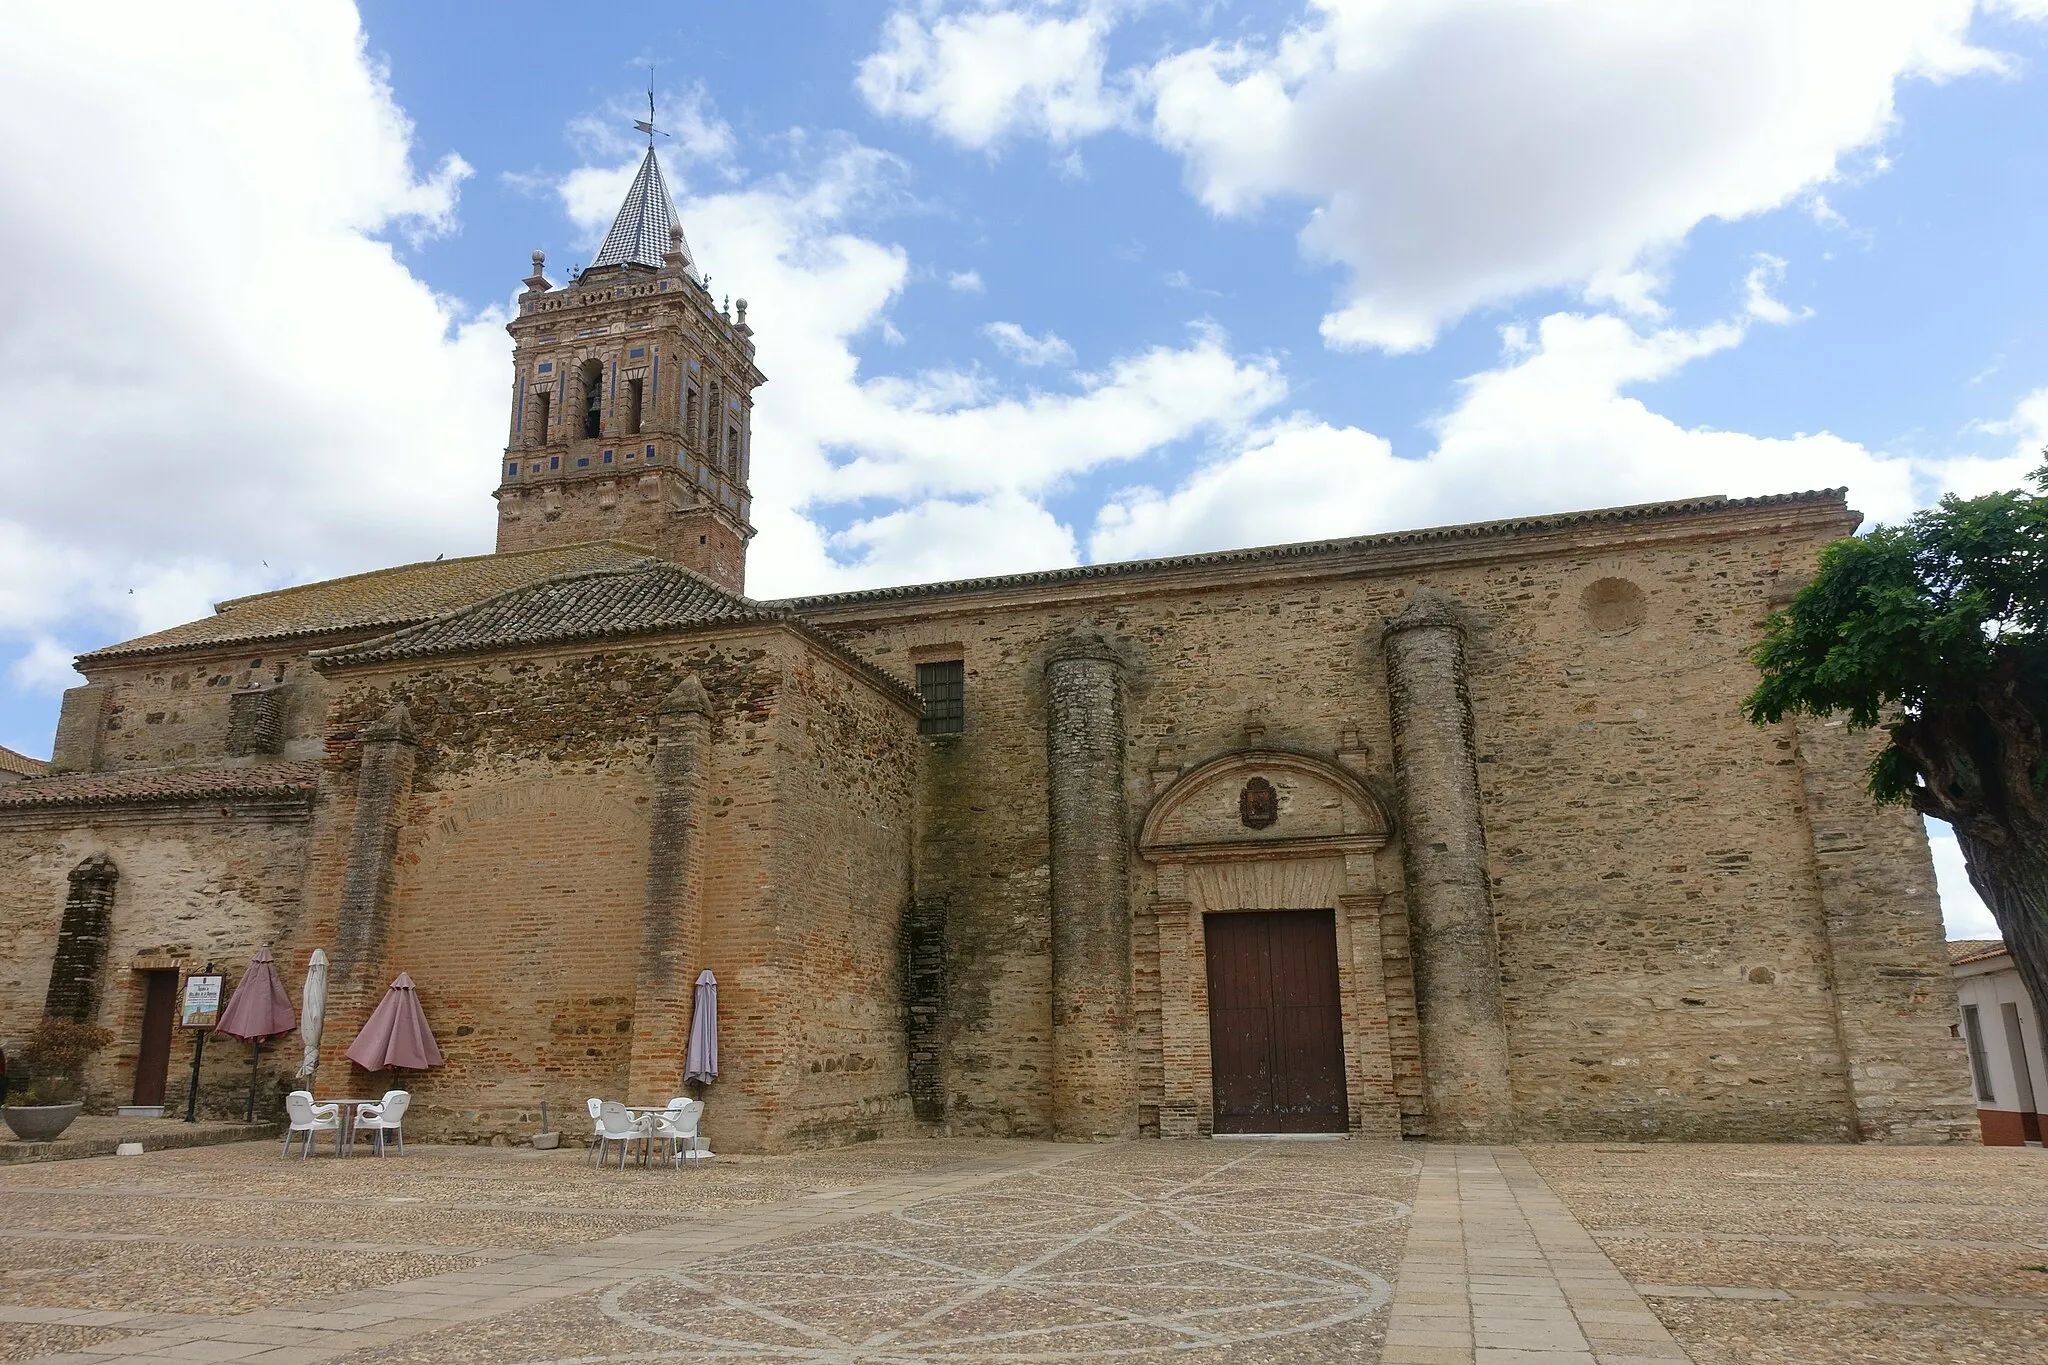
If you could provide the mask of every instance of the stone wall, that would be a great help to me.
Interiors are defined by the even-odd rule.
[[[296,1006],[305,957],[293,951],[302,905],[307,829],[304,813],[260,812],[185,804],[93,812],[0,812],[0,1046],[16,1047],[41,1018],[72,871],[89,859],[106,858],[118,870],[96,988],[95,1018],[116,1036],[87,1072],[89,1104],[98,1112],[131,1102],[140,1037],[145,982],[137,963],[196,971],[211,960],[233,988],[259,944],[270,943]],[[200,1091],[201,1113],[239,1116],[247,1102],[249,1046],[221,1038],[208,1043]],[[258,1100],[271,1114],[299,1057],[295,1037],[265,1051]],[[182,1109],[187,1090],[194,1035],[180,1029],[173,1038],[165,1103]]]
[[[197,657],[188,652],[162,660],[95,666],[93,684],[68,691],[56,766],[65,771],[120,771],[187,763],[226,765],[317,757],[327,697],[324,682],[309,666],[304,645]],[[269,749],[236,742],[233,697],[254,690],[275,691],[276,744]]]
[[[1393,537],[1344,552],[940,592],[877,593],[795,605],[906,682],[919,659],[962,658],[966,671],[966,733],[927,741],[917,898],[942,909],[947,941],[943,1070],[953,1131],[1036,1134],[1051,1128],[1052,891],[1049,881],[1046,658],[1075,631],[1099,631],[1124,656],[1126,838],[1164,785],[1202,760],[1263,746],[1338,760],[1377,789],[1398,794],[1381,627],[1427,587],[1461,613],[1486,883],[1498,940],[1498,982],[1460,981],[1457,989],[1494,990],[1505,1035],[1513,1113],[1501,1130],[1537,1137],[1846,1138],[1858,1133],[1837,1006],[1876,1015],[1830,984],[1830,941],[1799,767],[1786,736],[1749,726],[1737,708],[1755,678],[1746,658],[1774,593],[1855,522],[1836,499],[1814,498],[1645,519],[1587,517],[1492,534]],[[1940,989],[1921,980],[1940,968],[1925,901],[1926,852],[1910,822],[1856,820],[1879,872],[1842,889],[1860,926],[1887,939],[1889,958],[1856,971],[1913,972],[1915,1020]],[[1925,1118],[1939,1131],[1961,1076],[1946,1046],[1910,1059],[1896,1037],[1883,1045],[1895,1134]],[[1136,943],[1155,942],[1153,870],[1134,866],[1128,895]],[[1416,872],[1397,828],[1381,884],[1414,898]],[[1421,977],[1440,946],[1419,936],[1414,951]]]

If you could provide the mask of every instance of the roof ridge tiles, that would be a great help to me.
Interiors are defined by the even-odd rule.
[[[774,599],[774,604],[798,611],[861,603],[941,596],[957,593],[1121,577],[1237,563],[1302,558],[1376,547],[1498,537],[1553,530],[1566,526],[1640,520],[1751,508],[1846,500],[1848,489],[1844,487],[1738,498],[1715,494],[1675,500],[1327,539],[1067,567],[909,585],[900,585]]]
[[[914,688],[860,656],[787,609],[728,592],[694,569],[650,556],[632,563],[567,571],[509,589],[428,620],[374,638],[310,653],[316,667],[367,665],[448,654],[495,651],[518,646],[613,639],[698,628],[756,623],[782,625],[911,707],[920,705]],[[622,588],[622,620],[586,622],[576,619],[573,599],[553,597],[556,590],[599,579],[637,579]],[[538,619],[498,636],[486,631],[466,636],[458,628],[522,596],[536,600]],[[681,617],[664,610],[671,605],[658,584],[683,582],[693,596],[709,598],[714,610]]]
[[[242,767],[207,767],[54,774],[0,786],[0,811],[37,808],[229,799],[269,800],[310,798],[317,784],[320,765],[317,760],[299,760]]]
[[[653,549],[637,542],[614,539],[603,539],[509,551],[488,552],[446,559],[412,561],[221,600],[214,604],[215,613],[223,614],[236,607],[259,601],[387,576],[437,565],[447,567],[476,563],[513,561],[534,556],[562,554],[567,551],[601,546],[614,547],[652,557]]]

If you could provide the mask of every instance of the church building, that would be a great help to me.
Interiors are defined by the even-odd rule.
[[[415,1137],[514,1142],[598,1096],[649,1105],[679,1093],[697,974],[716,974],[722,1072],[707,1090],[706,1131],[721,1149],[772,1150],[917,1133],[1106,1139],[1315,1132],[1363,1137],[1975,1141],[1977,1127],[1927,844],[1917,816],[1862,795],[1873,738],[1807,719],[1759,729],[1739,713],[1765,617],[1859,521],[1840,490],[1686,501],[773,601],[745,596],[757,367],[746,302],[720,307],[705,284],[650,151],[596,260],[557,286],[537,253],[518,301],[495,554],[385,569],[222,602],[209,617],[82,655],[45,772],[0,786],[0,1046],[16,1046],[46,1013],[103,1023],[116,1037],[88,1075],[95,1106],[183,1104],[193,1042],[173,1010],[182,978],[211,965],[233,981],[267,943],[294,995],[315,948],[332,963],[316,1094],[375,1093],[342,1051],[396,974],[410,973],[447,1061],[406,1078]],[[206,1049],[201,1110],[241,1109],[249,1051],[227,1042]],[[264,1104],[276,1113],[301,1059],[294,1038],[264,1053]]]

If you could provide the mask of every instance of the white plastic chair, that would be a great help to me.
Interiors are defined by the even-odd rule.
[[[366,1128],[374,1134],[375,1154],[380,1157],[384,1154],[386,1132],[396,1134],[399,1154],[404,1155],[402,1120],[411,1100],[409,1092],[400,1090],[387,1091],[380,1102],[358,1105],[352,1133],[359,1136]]]
[[[588,1113],[593,1125],[593,1136],[591,1146],[591,1159],[601,1164],[605,1140],[604,1127],[601,1116],[603,1102],[598,1097],[592,1097],[587,1100]]]
[[[680,1165],[709,1159],[711,1155],[706,1142],[698,1133],[704,1106],[703,1102],[677,1097],[664,1112],[655,1116],[649,1140],[667,1142],[671,1162]]]
[[[624,1170],[632,1143],[648,1141],[649,1125],[631,1114],[621,1101],[601,1101],[598,1117],[599,1167],[603,1165],[605,1143],[616,1142],[620,1144],[620,1169]]]
[[[338,1103],[316,1104],[310,1091],[301,1090],[288,1093],[285,1102],[289,1124],[281,1150],[281,1157],[288,1155],[294,1136],[304,1133],[302,1160],[311,1153],[318,1131],[333,1131],[336,1136],[336,1155],[340,1154],[342,1141],[340,1107]]]

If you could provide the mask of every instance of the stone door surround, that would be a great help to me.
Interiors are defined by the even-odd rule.
[[[1417,1035],[1404,906],[1380,889],[1376,857],[1392,834],[1387,809],[1355,776],[1322,759],[1287,751],[1259,749],[1226,754],[1182,774],[1153,804],[1141,828],[1137,852],[1152,868],[1153,895],[1140,914],[1151,916],[1153,932],[1137,934],[1138,952],[1156,952],[1156,971],[1139,961],[1134,979],[1156,983],[1159,1039],[1155,1056],[1140,1056],[1159,1097],[1158,1130],[1161,1137],[1209,1136],[1213,1131],[1213,1083],[1203,915],[1328,908],[1335,912],[1349,1121],[1354,1134],[1396,1140],[1402,1131],[1396,1055],[1415,1061]]]

